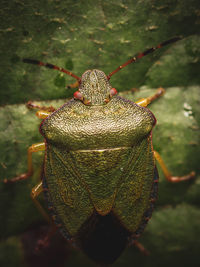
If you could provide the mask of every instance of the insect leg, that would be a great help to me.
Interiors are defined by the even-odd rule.
[[[40,194],[40,193],[44,191],[44,189],[42,185],[42,181],[34,187],[32,188],[31,193],[31,197],[35,205],[38,210],[42,215],[46,221],[50,224],[50,227],[48,232],[45,236],[44,238],[39,240],[37,245],[36,250],[38,250],[42,249],[42,248],[47,246],[49,241],[53,235],[54,235],[57,230],[57,228],[50,216],[48,214],[37,199],[37,198]]]
[[[79,82],[78,81],[74,82],[76,83],[70,84],[67,86],[66,87],[67,89],[71,89],[76,88],[79,86]]]
[[[148,256],[150,253],[141,243],[136,240],[134,240],[133,243],[134,246],[137,247],[142,254]]]
[[[32,109],[38,109],[47,111],[52,112],[56,110],[54,107],[50,106],[48,107],[34,104],[32,101],[28,101],[26,104],[27,108]]]
[[[8,180],[9,179],[4,179],[4,183],[9,183],[16,182],[20,180],[24,180],[31,176],[33,173],[32,157],[32,153],[35,152],[44,151],[45,149],[45,143],[43,142],[41,143],[39,143],[31,145],[28,149],[27,154],[28,170],[26,173],[20,175]]]
[[[165,90],[161,87],[159,88],[158,88],[157,92],[153,95],[146,98],[143,98],[135,102],[137,104],[143,107],[145,107],[151,103],[153,101],[161,96],[165,93]]]
[[[52,112],[44,111],[45,110],[40,110],[36,112],[36,116],[40,119],[44,119],[48,117]]]
[[[163,160],[159,154],[158,152],[154,151],[154,154],[155,158],[158,162],[161,167],[165,177],[169,182],[171,182],[175,183],[183,181],[192,179],[193,177],[194,179],[195,173],[194,171],[193,171],[187,175],[183,176],[172,176],[168,169],[167,168]]]
[[[52,224],[52,221],[50,217],[47,213],[43,208],[40,203],[37,199],[37,198],[41,192],[43,192],[42,182],[40,182],[40,183],[36,185],[36,186],[32,188],[31,193],[31,197],[35,205],[39,211],[47,221],[48,222],[51,224]]]
[[[48,107],[34,104],[32,101],[30,101],[26,103],[27,108],[32,109],[40,109],[36,112],[36,116],[41,119],[45,119],[47,117],[53,112],[56,110],[53,106],[50,106]]]

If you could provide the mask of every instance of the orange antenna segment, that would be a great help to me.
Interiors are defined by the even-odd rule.
[[[135,62],[145,56],[149,54],[154,52],[154,51],[167,45],[175,42],[182,39],[181,37],[175,37],[173,38],[172,38],[164,42],[163,42],[156,46],[146,50],[144,52],[136,54],[136,55],[123,64],[121,65],[107,76],[108,80],[112,77],[111,76],[118,72],[120,70],[133,62]]]
[[[71,76],[77,80],[78,80],[79,84],[81,82],[81,78],[77,76],[68,70],[64,69],[52,64],[42,62],[37,60],[31,59],[25,59],[27,58],[23,59],[23,62],[26,63],[33,64],[46,67],[52,69],[54,69],[67,74]]]

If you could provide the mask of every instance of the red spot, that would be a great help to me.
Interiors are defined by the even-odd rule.
[[[143,57],[144,55],[145,54],[141,53],[139,54],[138,54],[137,58],[139,59]]]
[[[60,68],[54,65],[53,68],[56,70],[60,70]]]
[[[110,95],[113,96],[117,94],[117,90],[114,88],[113,87],[110,91]]]
[[[161,48],[162,46],[160,43],[157,47],[157,48]]]
[[[74,98],[81,100],[83,100],[83,98],[82,94],[78,91],[77,90],[74,94]]]

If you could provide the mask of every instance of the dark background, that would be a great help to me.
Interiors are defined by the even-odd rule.
[[[198,0],[186,1],[165,0],[159,1],[68,1],[2,1],[0,5],[1,18],[0,41],[1,50],[0,103],[0,178],[11,178],[26,170],[26,150],[29,145],[42,140],[38,130],[39,121],[34,115],[34,111],[27,110],[24,104],[29,100],[40,101],[61,99],[72,97],[74,90],[67,90],[66,85],[75,81],[71,77],[52,70],[22,63],[21,59],[25,57],[37,59],[69,69],[80,77],[86,69],[98,68],[108,74],[136,53],[176,36],[182,36],[183,40],[160,50],[127,67],[112,77],[111,84],[125,97],[133,100],[151,94],[155,91],[149,88],[165,87],[166,93],[163,98],[152,104],[150,108],[154,113],[158,121],[154,133],[154,146],[161,154],[172,172],[176,175],[183,175],[193,170],[197,172],[196,180],[174,185],[165,181],[160,170],[159,197],[154,215],[140,240],[151,253],[149,257],[145,257],[135,248],[128,248],[113,266],[198,266],[200,243],[200,213],[199,209],[200,199],[199,173],[200,101],[200,45],[200,6]],[[0,222],[1,232],[0,255],[0,266],[96,266],[82,254],[68,247],[59,235],[54,237],[48,249],[36,254],[35,249],[37,240],[46,233],[48,228],[29,198],[31,189],[38,181],[42,156],[34,155],[35,168],[36,172],[33,179],[9,186],[0,184]],[[65,100],[44,103],[59,107]]]

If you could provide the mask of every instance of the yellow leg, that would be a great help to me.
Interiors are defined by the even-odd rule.
[[[49,230],[44,239],[38,241],[37,249],[39,250],[42,248],[47,246],[51,238],[55,233],[57,230],[57,228],[52,219],[41,205],[37,198],[40,194],[40,193],[44,191],[44,189],[42,186],[42,182],[41,182],[38,184],[33,188],[32,189],[31,193],[31,197],[35,205],[39,211],[45,219],[50,225],[50,226]]]
[[[193,171],[189,174],[184,176],[178,177],[180,176],[172,176],[168,169],[167,168],[163,160],[159,154],[158,152],[154,151],[154,154],[155,158],[158,162],[161,167],[165,177],[169,182],[171,182],[175,183],[183,181],[192,179],[195,175],[195,172]]]
[[[146,98],[143,98],[135,102],[137,104],[143,107],[144,107],[148,106],[151,102],[163,95],[165,91],[162,87],[160,87],[155,94]]]
[[[36,116],[40,119],[44,119],[48,117],[52,112],[44,111],[45,110],[40,110],[36,112]]]
[[[28,102],[27,102],[26,106],[30,109],[38,109],[40,110],[36,112],[36,116],[40,119],[44,119],[50,115],[50,114],[56,110],[55,108],[51,106],[47,107],[34,104],[34,103],[30,101]]]
[[[48,222],[51,224],[52,224],[52,221],[48,214],[43,208],[37,199],[38,195],[44,190],[42,186],[42,182],[40,182],[40,183],[36,185],[36,186],[32,188],[31,195],[31,197],[33,201],[37,208],[43,216],[47,221]]]
[[[79,82],[77,80],[75,83],[71,84],[70,84],[66,87],[69,89],[73,88],[71,89],[76,88],[79,86]]]
[[[34,104],[32,101],[30,101],[26,103],[26,106],[31,109],[38,109],[46,111],[52,112],[56,110],[54,107],[50,106],[48,107]]]
[[[33,173],[32,157],[32,153],[34,152],[43,151],[45,150],[45,143],[43,142],[41,143],[39,143],[31,145],[28,149],[27,155],[28,167],[28,171],[25,173],[8,180],[9,179],[4,179],[4,183],[9,183],[16,182],[20,180],[24,180],[31,176]]]

